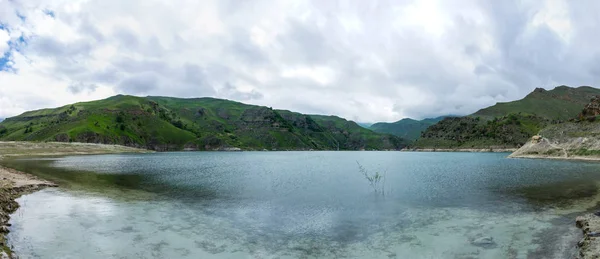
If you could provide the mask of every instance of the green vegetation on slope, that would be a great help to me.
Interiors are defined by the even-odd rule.
[[[562,121],[569,120],[579,113],[584,106],[595,96],[600,94],[600,89],[584,86],[573,88],[566,86],[560,86],[548,91],[541,88],[537,88],[523,99],[511,102],[503,103],[497,103],[496,105],[480,110],[470,116],[475,117],[480,117],[490,119],[507,115],[513,113],[534,114],[549,120]]]
[[[218,150],[232,148],[259,150],[319,150],[398,149],[403,147],[402,139],[394,136],[375,133],[360,127],[356,123],[332,116],[322,116],[306,115],[264,107],[244,104],[232,101],[212,98],[183,99],[166,97],[139,97],[118,95],[104,100],[80,103],[57,108],[32,111],[6,120],[0,123],[0,140],[53,141],[116,144],[159,150]]]
[[[408,140],[413,141],[419,138],[422,132],[432,125],[442,120],[445,117],[438,117],[436,118],[431,118],[420,120],[416,120],[408,118],[403,119],[396,122],[391,123],[387,123],[383,122],[373,124],[368,128],[376,132],[395,135]]]
[[[481,110],[471,115],[465,117],[447,118],[428,128],[411,147],[416,148],[484,148],[495,147],[516,148],[526,143],[529,138],[548,125],[559,123],[576,117],[583,107],[595,96],[600,94],[600,89],[584,86],[576,88],[560,86],[548,91],[538,88],[521,100],[498,104]]]
[[[512,114],[505,116],[496,118],[492,120],[485,120],[478,117],[449,117],[430,127],[426,131],[422,133],[422,137],[415,142],[412,146],[414,148],[488,148],[492,147],[499,148],[511,148],[519,146],[526,142],[530,137],[534,135],[548,123],[547,119],[533,115]]]

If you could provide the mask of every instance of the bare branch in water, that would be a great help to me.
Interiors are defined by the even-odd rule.
[[[385,196],[385,175],[380,174],[379,172],[375,172],[374,174],[369,173],[357,160],[356,162],[358,166],[359,170],[359,171],[368,181],[370,185],[376,193],[380,193]],[[380,185],[382,180],[383,180],[383,185]]]

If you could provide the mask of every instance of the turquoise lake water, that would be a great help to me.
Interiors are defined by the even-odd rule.
[[[19,198],[21,208],[12,216],[9,243],[22,258],[565,258],[573,255],[579,232],[574,226],[574,216],[596,205],[599,200],[600,163],[542,160],[508,159],[506,153],[322,152],[177,152],[173,153],[73,156],[68,157],[3,161],[2,163],[59,182],[61,188],[50,188]],[[385,190],[376,193],[359,170],[358,162],[370,173],[379,172],[385,176],[381,183]]]

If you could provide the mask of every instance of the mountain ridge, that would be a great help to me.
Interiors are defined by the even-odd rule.
[[[499,117],[507,115],[511,113],[520,113],[534,114],[552,120],[567,120],[573,117],[572,115],[578,113],[585,104],[592,98],[600,93],[600,89],[587,86],[571,87],[562,85],[550,90],[540,88],[536,88],[531,92],[521,99],[509,102],[500,102],[488,107],[481,109],[474,113],[468,116],[474,117],[491,118]]]
[[[402,138],[413,141],[417,139],[425,129],[434,124],[438,122],[448,116],[440,116],[433,118],[428,118],[421,120],[417,120],[410,118],[404,118],[398,121],[389,123],[385,122],[379,122],[372,125],[368,128],[376,132],[390,134],[395,135]]]
[[[520,100],[497,104],[480,110],[468,116],[446,118],[428,128],[415,143],[411,144],[410,149],[456,148],[460,149],[483,148],[518,148],[524,144],[534,135],[547,126],[560,123],[576,117],[583,107],[595,96],[600,95],[600,89],[584,86],[574,88],[562,85],[550,90],[537,88]]]
[[[105,99],[88,102],[81,102],[59,107],[29,111],[0,122],[0,140],[14,140],[76,142],[118,144],[162,151],[171,150],[354,150],[368,149],[383,150],[398,150],[405,146],[403,139],[394,136],[376,133],[361,127],[354,122],[335,116],[307,115],[285,110],[280,110],[228,100],[209,97],[193,98],[178,98],[159,96],[142,97],[123,95],[117,95]]]

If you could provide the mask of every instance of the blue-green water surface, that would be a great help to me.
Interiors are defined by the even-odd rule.
[[[507,159],[504,153],[331,152],[181,152],[177,153],[104,155],[2,161],[7,165],[59,182],[61,188],[50,188],[19,198],[21,208],[12,216],[9,243],[22,258],[478,258],[564,258],[572,255],[578,234],[572,222],[573,216],[595,205],[598,200],[598,182],[600,178],[600,163],[517,159]],[[376,192],[360,172],[358,162],[371,174],[378,172],[384,176]]]

